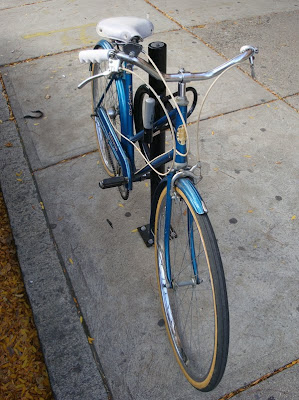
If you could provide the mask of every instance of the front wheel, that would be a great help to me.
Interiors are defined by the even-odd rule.
[[[219,383],[223,375],[227,361],[229,337],[229,315],[225,279],[221,259],[216,240],[208,216],[197,214],[186,196],[177,186],[175,193],[171,201],[170,231],[165,232],[167,187],[162,192],[158,202],[155,221],[155,235],[156,269],[163,314],[169,338],[177,360],[185,376],[194,387],[202,391],[210,391]],[[165,264],[169,265],[168,271]]]

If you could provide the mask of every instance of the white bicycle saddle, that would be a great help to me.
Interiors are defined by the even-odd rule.
[[[97,25],[96,30],[99,36],[119,41],[123,43],[128,43],[135,37],[143,39],[153,34],[154,30],[154,26],[149,20],[135,17],[115,17],[102,20]]]

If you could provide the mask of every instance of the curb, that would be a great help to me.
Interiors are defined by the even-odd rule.
[[[86,324],[81,324],[80,319],[81,312],[74,300],[74,292],[69,280],[47,221],[47,216],[42,203],[34,177],[31,172],[24,148],[15,121],[9,120],[8,107],[3,95],[0,99],[0,118],[2,122],[0,126],[0,183],[8,212],[17,252],[26,290],[31,306],[49,376],[54,398],[60,400],[80,400],[84,399],[93,400],[112,399],[99,359],[92,345],[88,343],[89,332]]]

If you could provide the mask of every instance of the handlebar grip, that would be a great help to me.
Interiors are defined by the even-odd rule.
[[[81,63],[100,63],[109,59],[109,53],[112,51],[109,49],[96,49],[94,50],[88,50],[80,51],[79,54],[79,59]]]
[[[247,50],[251,50],[253,54],[258,54],[259,51],[257,47],[254,47],[249,45],[245,45],[240,48],[240,53],[243,53],[247,51]]]

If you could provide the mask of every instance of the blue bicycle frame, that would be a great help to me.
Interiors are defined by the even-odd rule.
[[[128,178],[128,189],[132,190],[132,182],[140,180],[142,176],[151,171],[151,167],[147,165],[138,171],[136,171],[134,156],[134,146],[122,136],[120,141],[106,113],[105,109],[101,107],[104,95],[99,101],[96,111],[97,119],[101,126],[115,157],[121,166],[123,175]],[[121,133],[132,142],[135,143],[143,138],[144,134],[144,129],[134,135],[133,120],[133,93],[132,74],[124,72],[121,74],[116,74],[109,83],[106,89],[107,92],[114,79],[116,85],[118,97],[119,109],[121,125]],[[152,166],[157,168],[173,159],[173,150],[170,151],[153,161]],[[183,123],[176,109],[172,110],[169,114],[170,119],[175,119],[175,132]],[[175,162],[181,165],[187,163],[187,156],[175,155]],[[176,148],[182,154],[186,154],[186,144],[181,144],[176,138]],[[161,127],[167,122],[167,117],[165,116],[154,123],[154,129]],[[112,48],[110,43],[105,40],[101,40],[97,45],[107,49]],[[187,106],[180,106],[182,115],[186,120]]]
[[[121,167],[123,176],[128,179],[127,188],[132,191],[133,182],[141,180],[144,177],[151,171],[151,167],[147,164],[141,169],[136,171],[134,156],[134,147],[126,138],[134,143],[143,139],[145,132],[142,130],[134,135],[133,106],[133,93],[132,74],[123,71],[121,74],[114,74],[106,89],[106,93],[114,80],[116,85],[118,97],[120,119],[121,123],[121,132],[124,137],[119,138],[105,110],[101,104],[105,95],[102,96],[96,109],[96,123],[99,124],[114,155]],[[167,184],[164,247],[165,245],[165,258],[168,284],[172,286],[171,269],[169,251],[169,244],[171,229],[172,195],[171,197],[172,185],[172,179],[179,167],[170,171],[166,178],[162,180],[157,189],[158,195]],[[181,129],[183,132],[183,138],[175,134],[176,148],[179,153],[175,155],[174,166],[187,166],[186,146],[185,133],[183,124],[187,119],[187,106],[185,101],[177,103],[181,112],[181,117],[176,109],[170,111],[169,116],[174,123],[174,129],[176,133]],[[186,196],[195,210],[199,214],[203,214],[207,211],[201,198],[197,190],[191,180],[186,178],[181,178],[175,183]],[[198,280],[197,266],[195,256],[193,236],[193,216],[188,209],[188,233],[190,249],[192,257],[194,276]],[[151,164],[156,169],[170,161],[173,160],[173,149],[156,158]],[[161,118],[154,122],[154,130],[158,130],[167,123],[167,116]],[[150,231],[153,232],[153,224],[157,201],[153,200],[151,215]],[[111,44],[105,40],[101,40],[97,45],[107,49],[112,48]],[[127,64],[126,68],[131,68]]]

